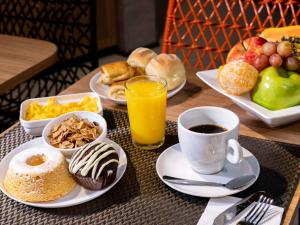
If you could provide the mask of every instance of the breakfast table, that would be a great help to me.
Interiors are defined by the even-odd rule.
[[[289,125],[273,129],[269,127],[252,115],[248,113],[233,103],[232,101],[213,90],[197,78],[195,74],[198,71],[194,69],[189,69],[187,75],[188,79],[184,89],[168,101],[167,114],[167,120],[176,121],[180,113],[190,108],[205,105],[212,105],[227,108],[235,112],[239,117],[241,121],[240,134],[243,135],[263,139],[298,145],[298,151],[300,151],[300,122],[296,122]],[[85,92],[90,91],[89,85],[90,79],[97,73],[96,69],[62,92],[61,94],[67,94]],[[300,190],[300,182],[298,185],[289,207],[283,224],[289,225],[297,212],[299,206]],[[122,110],[126,110],[126,106],[117,105],[109,101],[102,101],[104,108],[108,108]]]
[[[116,140],[124,149],[129,156],[128,169],[121,181],[110,193],[91,202],[78,207],[71,207],[65,210],[39,209],[28,209],[24,206],[9,199],[1,193],[1,201],[14,211],[16,207],[23,207],[17,210],[24,214],[24,218],[20,220],[21,215],[9,216],[17,221],[30,221],[30,217],[36,214],[40,218],[45,216],[52,219],[39,219],[41,224],[63,223],[68,224],[76,223],[81,224],[97,224],[101,222],[97,218],[104,224],[140,224],[141,220],[149,224],[158,224],[164,220],[164,224],[189,224],[191,220],[196,224],[207,203],[207,199],[194,197],[179,193],[163,185],[152,170],[155,166],[155,160],[158,156],[167,146],[162,146],[159,150],[142,153],[130,146],[123,137],[129,134],[127,122],[126,106],[122,106],[103,99],[102,104],[104,108],[104,116],[107,121],[110,132],[109,137]],[[296,122],[289,125],[273,128],[269,127],[252,115],[240,108],[228,99],[210,88],[197,78],[194,69],[188,69],[186,86],[178,94],[168,100],[167,117],[167,133],[168,145],[177,143],[176,123],[178,115],[189,108],[207,105],[223,107],[231,110],[239,116],[241,123],[240,127],[241,143],[253,148],[259,159],[263,160],[267,164],[279,170],[273,172],[272,179],[279,175],[275,172],[284,172],[276,182],[286,181],[294,185],[285,187],[282,191],[281,205],[286,209],[282,223],[285,225],[292,224],[299,207],[300,188],[299,177],[300,123]],[[7,148],[13,148],[17,144],[8,141],[20,139],[20,143],[33,138],[24,135],[18,122],[0,135],[0,145],[7,145]],[[62,92],[60,95],[86,92],[90,91],[89,85],[90,79],[98,72],[96,69]],[[260,183],[266,185],[268,190],[272,190],[274,184],[267,184],[268,180],[266,176],[269,169],[264,168]],[[274,147],[274,157],[281,157],[276,161],[267,159],[272,153]],[[0,153],[2,159],[5,153]],[[4,217],[0,221],[6,221]],[[124,221],[126,217],[129,221]],[[190,209],[189,213],[185,210]],[[22,135],[18,136],[21,131]]]

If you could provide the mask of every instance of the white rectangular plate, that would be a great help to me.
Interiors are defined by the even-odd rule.
[[[284,109],[272,111],[265,108],[253,102],[249,93],[240,96],[236,96],[226,93],[221,87],[218,82],[217,77],[217,69],[213,70],[200,71],[195,74],[202,80],[202,81],[215,90],[231,99],[234,103],[238,105],[245,110],[255,115],[264,122],[271,127],[274,127],[290,123],[300,119],[300,106],[296,106]]]
[[[59,103],[63,104],[71,102],[78,102],[87,96],[92,97],[97,99],[98,112],[96,113],[102,114],[103,110],[100,98],[96,93],[90,92],[86,92],[88,93],[83,93],[64,95],[48,97],[34,98],[23,101],[20,108],[20,120],[21,124],[26,132],[27,133],[34,136],[41,136],[43,129],[48,123],[50,121],[53,119],[45,119],[28,121],[25,118],[26,111],[29,104],[34,101],[39,103],[43,105],[46,105],[48,100],[51,98],[55,98]]]

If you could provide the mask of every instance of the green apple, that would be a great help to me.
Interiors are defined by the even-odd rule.
[[[277,110],[290,107],[295,106],[300,104],[300,75],[297,73],[292,71],[288,71],[280,67],[276,68],[271,66],[267,68],[260,72],[260,79],[257,85],[252,94],[252,100],[256,103],[265,107],[271,110]]]

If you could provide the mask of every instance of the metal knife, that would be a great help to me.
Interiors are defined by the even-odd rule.
[[[264,191],[259,191],[241,200],[232,206],[227,209],[216,217],[213,223],[213,225],[223,225],[229,222],[235,218],[239,213],[245,209],[254,202],[258,200],[260,196],[260,195],[264,194]]]
[[[225,187],[229,189],[237,189],[242,187],[248,184],[256,178],[256,176],[254,175],[247,175],[238,177],[233,179],[226,183],[220,183],[203,181],[193,180],[186,179],[174,177],[166,175],[165,176],[164,174],[163,179],[171,183],[177,184],[188,185],[210,186],[219,187]]]

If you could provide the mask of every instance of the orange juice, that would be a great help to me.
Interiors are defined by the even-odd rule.
[[[132,139],[134,144],[138,147],[148,149],[156,148],[160,146],[164,141],[165,132],[166,108],[166,98],[167,92],[166,87],[164,82],[155,81],[155,77],[150,79],[146,76],[142,76],[138,77],[135,77],[126,82],[126,96],[131,132]]]

